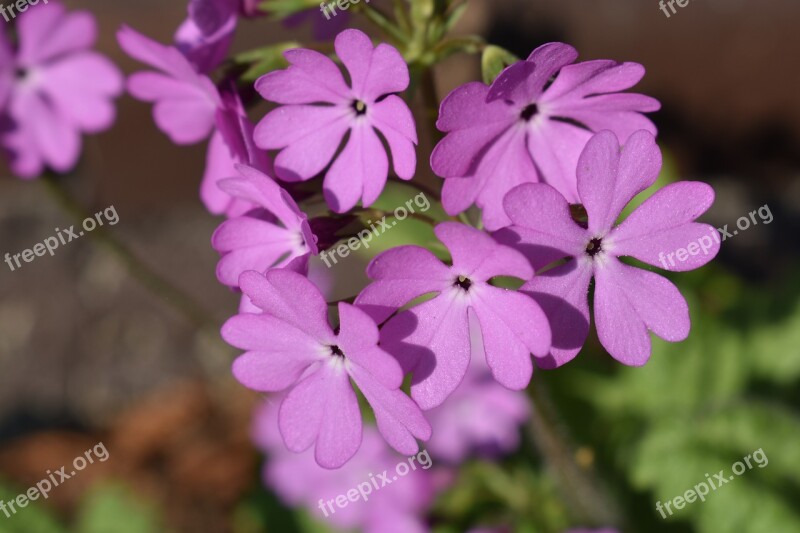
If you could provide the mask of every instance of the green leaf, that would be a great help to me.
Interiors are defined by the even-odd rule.
[[[300,43],[294,41],[290,41],[253,50],[248,51],[235,56],[234,60],[238,63],[243,64],[251,64],[250,68],[241,76],[244,81],[254,81],[263,75],[269,72],[287,67],[288,63],[282,54],[288,50],[301,47]]]
[[[66,529],[53,517],[44,503],[39,499],[29,502],[27,506],[23,508],[16,507],[16,514],[9,510],[10,518],[0,511],[0,533],[66,533]],[[14,500],[19,494],[23,494],[28,489],[19,489],[4,483],[0,483],[0,500],[7,502]]]
[[[510,52],[496,45],[489,45],[484,48],[482,58],[482,70],[483,80],[488,86],[494,81],[504,69],[510,65],[519,61],[519,58]]]
[[[151,505],[142,501],[127,488],[121,485],[112,483],[107,483],[93,488],[87,495],[82,503],[75,528],[75,533],[161,533],[167,531],[161,523],[156,509]]]

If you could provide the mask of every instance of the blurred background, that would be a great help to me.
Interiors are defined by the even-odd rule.
[[[771,217],[725,241],[718,260],[698,271],[673,277],[691,305],[693,328],[688,340],[678,345],[655,341],[652,359],[643,369],[621,368],[591,338],[581,357],[557,371],[537,371],[529,395],[546,391],[548,400],[514,428],[518,438],[501,453],[479,453],[455,463],[432,453],[431,498],[419,513],[431,530],[460,532],[489,526],[499,531],[552,532],[579,526],[617,525],[624,532],[699,532],[792,533],[800,530],[800,278],[798,271],[800,216],[800,33],[800,3],[793,0],[694,0],[667,19],[656,0],[583,1],[472,0],[455,32],[480,35],[524,58],[541,43],[557,40],[575,45],[583,60],[606,58],[643,63],[648,73],[635,90],[659,98],[664,108],[653,116],[666,162],[662,181],[703,180],[714,186],[718,199],[703,220],[720,227],[766,205]],[[85,237],[14,272],[0,267],[0,499],[7,501],[102,441],[111,454],[10,519],[0,515],[0,532],[78,532],[83,533],[329,531],[332,525],[263,483],[264,446],[254,443],[253,415],[265,400],[228,377],[235,351],[176,311],[165,296],[142,285],[103,243]],[[212,312],[219,324],[236,311],[239,298],[216,282],[210,236],[221,220],[208,214],[196,195],[205,160],[205,144],[178,148],[155,128],[149,106],[126,96],[118,101],[118,121],[109,132],[85,138],[84,158],[65,184],[92,213],[114,205],[120,221],[110,229],[141,260]],[[75,222],[40,181],[22,182],[0,165],[0,253],[21,251]],[[166,44],[187,13],[183,0],[66,0],[67,7],[90,9],[98,18],[102,34],[97,47],[128,73],[141,69],[116,45],[115,32],[124,23]],[[656,502],[669,500],[759,448],[769,459],[769,466],[752,470],[666,520],[656,512]],[[290,40],[312,42],[310,22],[290,29],[266,18],[241,22],[233,52]],[[436,67],[439,100],[458,85],[480,78],[480,57],[461,54]],[[363,281],[364,255],[331,270],[336,299],[354,295]],[[538,450],[548,445],[548,431],[567,444],[558,461],[544,460]],[[418,174],[430,185],[438,184],[425,163],[432,143],[422,138]],[[387,237],[387,247],[414,238],[414,224]],[[575,509],[584,486],[597,508]],[[255,106],[250,118],[259,119],[266,108]],[[350,25],[370,28],[355,16]]]

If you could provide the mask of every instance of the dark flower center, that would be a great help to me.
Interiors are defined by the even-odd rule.
[[[595,256],[602,251],[602,239],[598,238],[594,238],[587,244],[586,249],[586,253],[591,257]]]
[[[28,70],[21,67],[16,67],[15,70],[15,76],[17,80],[22,80],[26,78],[28,74]]]
[[[527,122],[531,120],[538,112],[538,107],[536,103],[532,103],[522,110],[520,117],[523,121]]]
[[[331,355],[340,357],[345,358],[344,354],[338,345],[332,345],[331,347],[330,345]]]
[[[473,282],[468,278],[462,275],[460,275],[455,282],[453,286],[458,286],[466,292],[468,292]]]
[[[355,100],[352,104],[352,107],[355,111],[358,116],[360,116],[366,114],[367,110],[367,106],[363,101],[359,100]]]

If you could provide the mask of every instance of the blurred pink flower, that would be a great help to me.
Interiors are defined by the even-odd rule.
[[[318,519],[343,530],[358,529],[367,533],[421,533],[429,531],[421,517],[434,500],[435,483],[429,466],[422,465],[377,490],[373,490],[365,500],[349,501],[343,509],[335,504],[336,497],[348,493],[380,474],[395,472],[397,464],[407,462],[406,458],[391,451],[373,426],[364,426],[362,445],[351,461],[338,470],[325,469],[316,464],[311,450],[297,454],[286,450],[276,429],[278,417],[278,402],[268,401],[256,412],[253,434],[254,440],[268,455],[268,461],[264,468],[264,480],[266,485],[272,488],[287,505],[303,507]],[[327,503],[333,499],[333,514]]]
[[[119,44],[127,54],[158,70],[133,73],[128,80],[128,92],[137,99],[154,103],[153,114],[157,126],[176,144],[183,145],[194,144],[210,137],[205,170],[200,193],[201,199],[212,214],[240,215],[248,210],[251,206],[231,198],[216,187],[218,180],[236,175],[234,168],[236,164],[245,164],[264,172],[270,172],[271,165],[265,152],[257,149],[253,142],[253,126],[247,117],[237,94],[232,86],[220,92],[210,79],[197,71],[195,66],[175,47],[163,45],[125,26],[117,34]]]
[[[0,62],[6,68],[0,67],[0,111],[4,123],[0,137],[0,143],[10,155],[12,172],[25,179],[38,177],[47,166],[59,172],[67,172],[77,164],[81,151],[81,133],[99,133],[109,128],[115,120],[116,112],[113,101],[123,91],[123,78],[117,67],[104,56],[91,50],[97,38],[97,26],[93,15],[87,11],[69,12],[56,0],[19,14],[17,20],[18,46],[14,49],[0,31]]]

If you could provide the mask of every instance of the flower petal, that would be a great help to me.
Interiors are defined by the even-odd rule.
[[[528,133],[528,148],[537,168],[540,176],[539,180],[551,185],[563,195],[569,203],[578,203],[576,171],[580,154],[593,134],[589,131],[571,124],[543,117],[541,122],[532,124]]]
[[[529,263],[522,254],[511,248],[497,243],[490,235],[463,224],[452,222],[444,222],[437,225],[434,230],[438,239],[443,242],[450,252],[453,260],[453,268],[459,275],[463,275],[477,281],[485,281],[496,276],[511,276],[527,280],[533,276],[533,271]]]
[[[589,219],[589,231],[595,235],[604,235],[613,225],[623,208],[638,194],[655,183],[662,165],[662,157],[653,135],[646,131],[639,131],[630,137],[623,148],[614,134],[609,131],[604,131],[594,136],[586,146],[578,164],[578,188],[581,200],[587,211]]]
[[[349,103],[351,91],[345,82],[341,72],[334,62],[324,54],[313,50],[305,49],[293,49],[285,52],[284,56],[290,64],[289,68],[268,73],[257,80],[255,86],[256,90],[267,100],[281,104],[305,104],[325,102],[332,103]]]
[[[327,304],[316,286],[304,276],[284,269],[272,269],[264,275],[253,271],[245,272],[240,276],[239,285],[243,293],[251,299],[253,304],[260,308],[263,312],[280,318],[316,339],[324,344],[333,344],[334,336],[328,322]]]
[[[398,388],[388,388],[377,380],[375,374],[369,373],[355,365],[350,372],[353,379],[373,409],[379,430],[390,446],[400,453],[406,455],[412,455],[420,451],[416,439],[428,440],[431,435],[431,428],[417,404]]]
[[[63,5],[54,1],[53,3],[39,6],[21,13],[18,19],[19,51],[17,61],[22,65],[29,67],[46,63],[74,52],[91,48],[97,39],[97,25],[94,17],[89,11],[75,11],[67,13]]]
[[[388,175],[388,158],[381,142],[374,130],[365,120],[352,125],[349,139],[343,151],[336,159],[327,173],[323,185],[323,190],[326,201],[334,212],[343,213],[353,208],[363,196],[362,203],[364,207],[368,207],[377,200],[385,185]]]
[[[589,331],[589,318],[588,291],[593,272],[590,263],[573,261],[536,276],[519,290],[529,295],[537,302],[548,318],[552,334],[552,347],[548,356],[536,358],[537,366],[548,369],[559,367],[573,359],[583,347]]]
[[[675,342],[687,338],[690,327],[690,321],[687,303],[675,286],[665,278],[655,273],[625,265],[610,257],[608,262],[595,269],[596,286],[594,307],[598,336],[602,344],[615,359],[629,366],[640,366],[646,363],[651,353],[651,344],[648,329],[668,341]]]
[[[374,102],[380,97],[392,93],[401,92],[407,88],[410,80],[408,68],[400,53],[393,47],[383,43],[374,48],[372,42],[366,34],[356,29],[347,29],[339,34],[335,40],[335,48],[337,55],[342,61],[349,73],[352,81],[352,91],[357,98]]]
[[[439,405],[456,389],[463,379],[470,361],[470,342],[467,312],[467,304],[458,298],[456,291],[450,291],[390,319],[381,330],[381,346],[398,359],[405,372],[413,372],[411,396],[424,411]]]
[[[640,206],[610,235],[612,242],[612,252],[616,255],[627,255],[652,265],[675,271],[684,271],[696,269],[712,260],[718,253],[720,245],[719,235],[716,229],[709,225],[692,222],[711,207],[714,200],[714,190],[706,183],[685,181],[668,185],[658,191]]]
[[[507,388],[514,390],[522,390],[529,384],[533,370],[533,366],[530,353],[543,358],[551,348],[551,333],[547,318],[537,303],[527,295],[508,290],[487,286],[479,293],[478,300],[472,307],[478,319],[487,363],[497,381]]]
[[[416,158],[415,145],[417,141],[416,126],[410,110],[403,100],[394,94],[370,107],[370,119],[378,131],[385,137],[391,151],[393,166],[396,174],[402,179],[411,179],[414,175],[416,168]]]
[[[417,246],[409,245],[393,248],[376,256],[367,267],[367,275],[374,281],[363,290],[354,302],[379,324],[385,321],[394,312],[414,299],[427,293],[439,291],[450,285],[452,276],[449,268],[445,265],[428,250]]]
[[[372,375],[384,388],[397,389],[402,385],[403,373],[397,361],[390,355],[378,347],[379,335],[376,323],[362,310],[356,306],[345,303],[339,303],[340,331],[337,337],[337,344],[343,351],[347,360]]]
[[[537,270],[567,256],[578,256],[582,254],[589,239],[585,231],[572,220],[568,203],[561,194],[549,185],[540,183],[520,185],[507,194],[504,200],[504,209],[513,225],[497,232],[496,237],[502,243],[511,245],[524,254]]]

